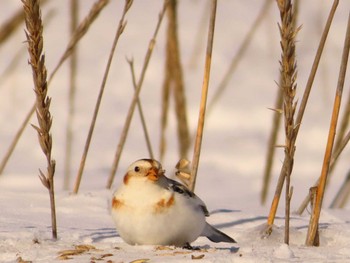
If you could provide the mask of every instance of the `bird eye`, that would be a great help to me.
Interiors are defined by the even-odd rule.
[[[139,172],[140,171],[140,167],[136,166],[134,169],[135,172]]]

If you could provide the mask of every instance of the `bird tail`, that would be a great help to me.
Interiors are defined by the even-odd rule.
[[[207,223],[206,223],[205,227],[201,235],[206,237],[210,240],[217,243],[219,242],[236,243],[236,241],[232,238],[224,233],[220,231],[214,227]]]

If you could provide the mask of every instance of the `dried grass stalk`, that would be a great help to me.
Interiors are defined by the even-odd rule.
[[[152,146],[149,135],[146,122],[143,111],[142,105],[140,99],[141,98],[138,98],[137,105],[141,121],[145,137],[145,139],[150,158],[154,159],[153,149],[152,151]],[[134,67],[134,63],[132,59],[130,60],[128,60],[131,72],[133,85],[135,91],[137,88],[137,84]]]
[[[38,133],[39,144],[47,159],[47,169],[46,174],[39,169],[39,177],[44,186],[49,190],[51,208],[52,230],[53,239],[57,239],[56,211],[55,208],[54,182],[55,164],[55,160],[53,160],[51,155],[52,145],[52,138],[50,131],[52,124],[52,118],[50,112],[50,108],[51,98],[47,96],[47,73],[45,65],[45,57],[43,54],[43,27],[41,17],[40,5],[38,0],[22,0],[25,14],[26,34],[28,45],[28,52],[30,57],[29,62],[32,68],[34,85],[34,89],[36,96],[36,113],[38,122],[38,126],[32,125]]]
[[[68,106],[68,115],[66,131],[66,145],[64,161],[64,172],[63,189],[69,190],[71,171],[72,148],[73,134],[72,128],[75,111],[75,101],[76,87],[77,65],[78,60],[77,53],[77,44],[72,52],[70,59],[69,85]],[[77,28],[78,22],[79,0],[70,0],[70,15],[71,19],[70,24],[70,29],[72,35]]]
[[[295,36],[300,28],[296,29],[293,21],[294,18],[291,1],[277,1],[281,16],[282,26],[279,26],[281,35],[282,59],[280,63],[281,65],[281,87],[283,90],[283,106],[285,135],[285,143],[284,148],[285,156],[278,180],[267,221],[267,227],[263,232],[263,236],[268,236],[272,233],[272,228],[279,202],[285,179],[286,181],[286,204],[285,233],[285,243],[289,244],[289,225],[290,203],[291,195],[290,182],[290,178],[293,167],[295,147],[295,142],[297,134],[297,129],[298,125],[295,125],[294,117],[296,106],[294,99],[296,87],[294,83],[296,79],[295,45]]]
[[[63,65],[63,63],[70,55],[75,46],[88,30],[90,26],[102,9],[110,0],[98,0],[93,6],[88,15],[80,24],[74,34],[66,50],[62,56],[59,62],[54,69],[51,74],[47,82],[49,86],[59,68]],[[27,114],[23,122],[18,130],[5,155],[0,166],[0,175],[5,168],[9,159],[13,152],[21,136],[31,117],[35,111],[35,103]]]
[[[295,140],[297,136],[299,131],[299,130],[304,114],[313,83],[323,51],[330,27],[332,23],[335,12],[339,2],[339,0],[335,0],[329,14],[326,25],[321,38],[309,76],[303,95],[295,122],[296,123],[295,130]],[[285,178],[283,177],[284,173],[281,172],[278,181],[275,193],[275,197],[272,202],[269,215],[267,222],[267,228],[264,232],[263,235],[267,236],[271,234],[272,228],[277,210],[278,207],[279,197],[281,194]],[[281,171],[286,168],[283,162],[283,166]]]
[[[277,92],[274,109],[271,110],[275,111],[273,118],[271,130],[269,139],[268,144],[267,156],[264,170],[261,197],[261,204],[265,204],[269,190],[269,185],[270,185],[272,169],[274,161],[274,157],[277,143],[279,128],[280,128],[281,118],[282,115],[279,113],[283,113],[282,107],[283,105],[283,89],[279,88]],[[293,5],[295,17],[297,17],[298,13],[299,0],[295,0]],[[281,87],[282,77],[281,75],[278,86]],[[293,19],[294,27],[296,26],[296,19],[297,18]]]
[[[258,15],[255,19],[252,25],[239,47],[235,55],[231,61],[231,63],[229,67],[215,91],[214,95],[208,104],[208,113],[210,112],[224,92],[227,87],[229,82],[234,74],[237,67],[245,55],[252,40],[254,35],[261,24],[261,23],[268,13],[268,11],[273,1],[271,0],[265,0],[265,1]]]
[[[281,37],[281,46],[282,52],[280,64],[281,67],[280,71],[281,75],[281,87],[283,90],[283,109],[284,117],[285,139],[284,153],[285,153],[283,168],[281,172],[286,181],[286,202],[285,225],[285,243],[289,245],[289,229],[290,207],[291,192],[290,181],[294,161],[295,145],[295,137],[296,139],[294,118],[296,107],[296,103],[294,99],[297,87],[296,83],[297,73],[296,66],[295,38],[299,28],[295,30],[295,25],[294,21],[295,17],[291,0],[281,0],[277,2],[281,18],[281,24],[279,24],[279,29]],[[281,198],[278,194],[273,198]]]
[[[119,22],[113,43],[111,49],[106,67],[101,85],[97,100],[95,106],[90,126],[87,138],[85,144],[78,172],[76,178],[76,180],[73,192],[76,194],[78,192],[80,185],[83,172],[91,141],[98,114],[103,95],[107,80],[114,53],[117,46],[118,41],[126,26],[125,17],[131,6],[134,0],[125,0],[125,2],[122,16]]]
[[[205,40],[205,35],[207,28],[207,22],[209,19],[210,10],[211,6],[211,2],[206,0],[206,4],[201,15],[200,21],[199,24],[199,28],[196,30],[194,38],[194,43],[192,49],[190,58],[188,60],[189,68],[194,69],[198,67],[200,56],[202,53],[204,48],[203,44]]]
[[[331,121],[329,131],[324,159],[319,183],[317,187],[317,193],[316,197],[315,206],[312,212],[311,218],[308,230],[306,241],[306,245],[311,246],[319,245],[316,242],[316,238],[318,231],[318,227],[319,219],[321,211],[323,199],[328,176],[330,162],[333,149],[334,140],[336,132],[337,125],[341,102],[348,60],[350,47],[350,15],[349,13],[347,29],[344,45],[337,86],[334,102]]]
[[[180,59],[180,50],[179,43],[177,35],[177,0],[170,0],[170,8],[168,10],[169,22],[168,29],[167,52],[168,65],[168,70],[171,70],[171,78],[173,82],[174,93],[175,103],[175,108],[178,124],[177,126],[178,130],[178,136],[180,148],[180,158],[186,158],[190,143],[190,138],[187,118],[186,109],[186,98],[184,90],[184,86],[183,75],[182,67]]]
[[[196,182],[200,156],[204,125],[206,108],[207,97],[209,85],[210,74],[212,54],[213,47],[213,43],[215,28],[216,13],[217,5],[217,0],[212,0],[211,13],[210,21],[209,25],[207,43],[206,55],[204,69],[204,74],[202,86],[202,92],[200,104],[199,115],[198,119],[197,132],[195,140],[194,151],[193,155],[192,164],[191,176],[189,182],[189,186],[190,190],[194,191],[195,186]]]
[[[160,156],[160,160],[162,161],[164,157],[166,150],[167,146],[166,137],[166,130],[168,119],[169,104],[170,92],[170,78],[168,75],[168,71],[166,70],[165,74],[166,74],[162,89],[162,97],[161,120],[160,124],[161,128],[160,135],[160,144],[159,148]]]
[[[271,131],[269,139],[268,144],[267,156],[264,170],[261,197],[261,204],[265,204],[269,190],[269,187],[271,179],[271,175],[273,164],[274,155],[275,153],[279,129],[281,121],[281,114],[279,113],[284,112],[281,110],[283,103],[283,90],[280,87],[277,91],[277,95],[275,103],[274,114],[273,118]],[[279,84],[279,88],[281,85],[282,84]]]
[[[160,147],[161,159],[164,157],[166,141],[165,138],[165,131],[167,123],[167,119],[169,100],[169,96],[171,89],[174,91],[175,105],[177,120],[178,139],[180,148],[180,158],[186,158],[190,143],[190,138],[187,118],[186,109],[186,101],[184,89],[183,75],[180,57],[179,43],[177,33],[177,0],[170,0],[168,11],[168,21],[167,38],[165,79],[163,85],[163,98],[161,124],[161,136]]]
[[[74,49],[74,48],[79,41],[86,33],[91,25],[95,20],[102,10],[109,2],[109,0],[97,0],[94,4],[90,10],[88,14],[79,25],[73,34],[69,43],[68,44],[64,53],[61,57],[60,60],[54,69],[53,69],[49,82],[66,59],[70,56]]]
[[[117,148],[114,158],[107,184],[106,188],[110,189],[113,183],[114,179],[118,166],[121,155],[127,136],[133,115],[138,99],[142,86],[143,82],[148,66],[156,42],[156,38],[160,28],[160,26],[167,8],[169,0],[165,0],[161,11],[158,17],[158,21],[153,35],[151,40],[150,40],[144,61],[140,77],[137,83],[137,88],[134,93],[134,95],[129,108],[125,122]]]

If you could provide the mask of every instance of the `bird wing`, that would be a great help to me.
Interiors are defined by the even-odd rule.
[[[209,213],[205,204],[198,196],[187,188],[187,187],[180,183],[174,180],[170,179],[166,177],[167,181],[167,189],[171,190],[190,199],[195,203],[197,204],[197,205],[202,211],[205,216],[209,216]]]

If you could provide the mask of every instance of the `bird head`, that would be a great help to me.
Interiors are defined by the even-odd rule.
[[[150,180],[151,182],[155,182],[159,180],[159,178],[163,176],[164,174],[164,170],[163,170],[161,165],[158,161],[151,159],[141,159],[132,163],[129,167],[125,176],[124,177],[124,183],[127,184],[130,178],[136,178]]]

